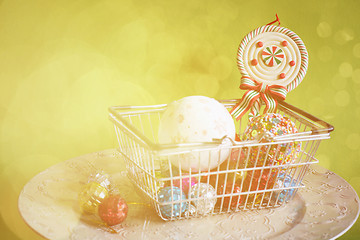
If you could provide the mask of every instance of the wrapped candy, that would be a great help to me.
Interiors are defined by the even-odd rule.
[[[256,191],[268,189],[272,189],[276,181],[279,170],[277,167],[273,169],[263,169],[247,171],[243,185],[242,192],[252,191]],[[241,204],[246,204],[249,208],[261,206],[268,204],[270,197],[269,199],[270,192],[260,192],[258,193],[252,193],[243,196],[241,200]]]
[[[244,184],[244,190],[247,191],[254,191],[259,190],[272,189],[274,185],[279,169],[275,168],[276,169],[268,169],[248,171]]]
[[[244,167],[244,161],[246,158],[246,153],[245,149],[241,148],[233,148],[229,159],[230,163],[230,166],[234,168],[240,168]]]
[[[121,198],[119,194],[119,190],[113,183],[109,175],[103,172],[98,170],[91,166],[91,173],[88,178],[86,184],[82,188],[78,195],[78,202],[82,211],[81,220],[90,224],[94,224],[99,227],[102,227],[103,229],[112,233],[117,233],[117,231],[110,226],[116,225],[124,221],[127,215],[128,207],[124,199]]]
[[[187,209],[187,207],[188,203],[184,200],[186,200],[186,196],[180,188],[173,186],[169,186],[167,187],[161,188],[158,193],[158,200],[160,203],[160,211],[162,216],[169,219],[181,216]],[[179,202],[173,203],[176,201],[181,201]]]
[[[296,187],[297,185],[297,180],[292,178],[290,175],[286,175],[283,171],[283,173],[279,174],[278,178],[274,186],[274,188],[286,188],[290,187],[292,188],[282,190],[280,191],[275,191],[272,197],[272,201],[276,202],[277,203],[282,203],[290,200],[294,194],[297,189]]]
[[[110,176],[107,174],[101,171],[102,172],[97,172],[90,174],[89,178],[88,179],[88,183],[92,182],[96,182],[100,184],[102,186],[108,190],[110,190],[111,187],[112,189],[111,183]]]
[[[90,182],[85,185],[80,193],[79,192],[78,199],[81,211],[85,213],[88,213],[93,214],[97,212],[97,208],[102,201],[107,197],[108,197],[108,190],[103,186],[99,184],[101,183],[95,182]]]
[[[189,189],[193,186],[198,182],[198,179],[196,177],[192,176],[191,177],[189,176],[184,175],[179,179],[177,179],[173,180],[173,186],[175,186],[181,188],[185,194],[187,194],[189,193]],[[168,184],[172,183],[169,180]]]
[[[283,135],[297,133],[298,131],[294,123],[288,118],[276,113],[267,113],[265,114],[254,118],[248,125],[244,133],[244,140],[257,140],[261,142],[269,140],[269,138],[276,136],[281,136]],[[257,167],[273,165],[280,165],[292,162],[296,159],[300,151],[301,143],[293,142],[289,142],[291,143],[273,144],[262,146],[250,147],[248,150],[249,158],[248,167],[252,167],[257,166]]]
[[[230,204],[231,209],[232,208],[236,208],[237,205],[241,203],[241,199],[242,195],[236,195],[239,194],[242,192],[241,185],[238,184],[240,183],[235,182],[234,185],[232,181],[225,184],[223,184],[218,190],[218,195],[227,194],[232,194],[232,196],[230,196],[224,197],[222,201],[219,200],[218,202],[221,203],[223,208],[228,208]]]
[[[233,174],[229,173],[220,173],[217,171],[213,171],[209,172],[205,175],[201,177],[201,182],[203,183],[207,183],[213,186],[214,187],[218,186],[224,183],[225,180]]]
[[[250,194],[246,197],[244,196],[242,200],[242,204],[245,204],[246,202],[247,207],[251,209],[252,207],[256,208],[260,206],[264,207],[265,206],[269,204],[270,197],[271,193],[269,192],[262,192],[258,193],[254,193]]]
[[[225,183],[227,181],[231,181],[235,178],[241,178],[240,181],[245,176],[247,172],[245,171],[241,171],[245,166],[245,162],[244,162],[242,157],[241,157],[238,162],[237,156],[241,151],[241,155],[243,155],[243,150],[241,149],[233,149],[231,156],[235,159],[230,158],[226,161],[221,164],[218,168],[214,170],[209,172],[201,177],[201,182],[206,183],[208,183],[215,187],[219,187]],[[234,169],[240,170],[235,172],[228,170],[236,170]]]
[[[272,184],[271,188],[266,189],[274,189],[274,191],[268,192],[253,193],[248,195],[247,199],[243,199],[242,203],[246,202],[249,207],[253,207],[264,206],[268,205],[271,206],[275,206],[283,203],[290,200],[293,196],[296,190],[297,181],[290,176],[285,174],[285,172],[280,172],[275,180]],[[287,188],[291,187],[290,189],[276,190],[277,189]],[[275,179],[276,175],[275,177],[272,179]]]
[[[113,195],[115,196],[110,196],[104,199],[100,204],[98,208],[98,214],[101,219],[107,224],[111,226],[119,224],[124,221],[127,216],[128,208],[128,207],[124,199],[123,199],[118,195]]]
[[[220,196],[226,194],[231,194],[232,196],[223,197],[223,200],[221,199],[218,200],[217,205],[221,204],[223,208],[227,208],[230,205],[231,208],[235,208],[237,205],[241,203],[241,198],[244,196],[239,194],[244,191],[245,188],[246,190],[246,184],[245,180],[247,175],[247,171],[238,171],[240,172],[236,172],[228,173],[226,178],[220,179],[224,181],[219,181],[217,187],[217,192],[218,196]]]
[[[217,197],[215,189],[209,184],[203,183],[198,183],[191,187],[190,192],[190,198],[193,199],[192,202],[196,208],[196,213],[200,215],[205,215],[211,212],[214,208],[217,201]]]

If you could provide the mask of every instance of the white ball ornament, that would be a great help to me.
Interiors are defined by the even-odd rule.
[[[234,122],[229,112],[222,104],[215,99],[203,96],[189,96],[173,102],[169,104],[162,117],[160,122],[158,135],[159,143],[165,144],[212,142],[215,139],[220,139],[226,136],[231,139],[235,139],[235,127]],[[225,138],[219,146],[213,147],[210,150],[202,151],[195,149],[188,153],[170,155],[169,158],[173,165],[185,171],[206,171],[215,168],[228,158],[230,151],[231,141]]]

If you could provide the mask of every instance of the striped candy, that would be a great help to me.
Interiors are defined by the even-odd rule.
[[[299,50],[301,55],[301,59],[293,59],[291,60],[301,61],[300,69],[297,75],[286,87],[289,92],[294,89],[300,84],[304,77],[307,71],[308,63],[308,54],[305,46],[303,42],[297,34],[286,28],[272,25],[266,25],[258,28],[252,31],[244,37],[239,46],[237,56],[237,64],[239,69],[242,76],[246,77],[250,77],[245,67],[246,63],[243,57],[245,48],[251,39],[260,34],[267,32],[275,32],[283,34],[287,36],[293,40],[296,44]]]
[[[308,65],[308,54],[305,46],[301,39],[293,32],[287,28],[271,25],[265,25],[254,30],[245,36],[239,45],[237,57],[237,62],[242,78],[240,88],[248,90],[236,106],[231,110],[231,114],[238,120],[250,109],[249,118],[259,115],[260,107],[263,102],[266,106],[264,112],[274,112],[277,107],[277,101],[285,99],[287,93],[297,87],[303,79],[306,73]],[[260,39],[256,39],[257,43],[255,43],[257,48],[265,47],[259,52],[266,68],[264,70],[278,77],[273,80],[274,84],[270,84],[272,80],[267,80],[260,78],[261,74],[258,74],[258,80],[253,79],[248,71],[256,70],[257,67],[263,67],[258,64],[250,64],[256,58],[247,59],[248,56],[245,57],[245,48],[248,52],[247,45],[255,37]],[[291,41],[292,45],[286,41],[279,42],[279,46],[272,44],[268,46],[265,45],[269,35],[264,38],[264,43],[259,34],[273,32],[277,34],[283,35]],[[293,63],[288,63],[295,71],[291,75],[283,72],[277,73],[272,71],[278,66],[283,65],[284,58]],[[297,50],[298,55],[291,56],[285,55],[285,53],[281,47],[292,48]],[[249,46],[253,46],[255,38]],[[295,68],[294,64],[297,64],[297,68]],[[251,55],[255,57],[258,55]]]
[[[270,47],[266,47],[262,52],[262,58],[266,65],[270,66],[270,67],[274,65],[274,64],[279,65],[282,61],[284,57],[283,50],[280,48],[276,46],[272,46]]]

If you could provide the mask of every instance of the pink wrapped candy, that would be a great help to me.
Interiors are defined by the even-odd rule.
[[[180,179],[177,179],[173,180],[173,186],[175,186],[181,188],[183,192],[187,195],[189,193],[189,189],[197,183],[198,183],[198,179],[196,177],[192,176],[191,177],[186,175],[182,175]]]

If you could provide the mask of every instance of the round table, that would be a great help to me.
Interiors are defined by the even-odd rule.
[[[346,232],[355,222],[359,215],[359,199],[353,188],[344,180],[336,174],[317,165],[312,165],[303,180],[304,188],[300,189],[293,200],[279,208],[251,211],[242,211],[234,213],[216,215],[184,220],[166,222],[156,215],[156,211],[146,205],[147,200],[138,193],[134,186],[126,176],[125,165],[120,153],[114,148],[77,157],[55,165],[38,174],[25,185],[19,197],[18,206],[23,219],[31,228],[42,236],[49,239],[194,239],[307,239],[329,239],[338,237]],[[129,204],[128,216],[124,222],[110,229],[84,218],[79,209],[77,198],[79,192],[90,174],[102,170],[110,175],[114,183],[119,186],[122,197],[128,202],[141,203],[142,204]]]

